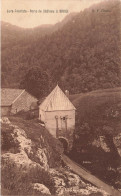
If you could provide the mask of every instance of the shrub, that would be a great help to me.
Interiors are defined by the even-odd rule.
[[[22,168],[17,168],[15,164],[5,164],[7,165],[2,165],[2,186],[5,190],[10,192],[10,195],[14,194],[15,195],[23,194],[24,192],[24,195],[30,195],[31,192],[31,195],[35,195],[35,192],[37,193],[37,191],[34,191],[33,190],[31,186],[31,183],[37,183],[44,184],[50,191],[53,195],[55,193],[55,189],[53,188],[54,186],[54,182],[51,176],[48,171],[45,171],[45,170],[38,167],[33,168],[28,171],[26,171]]]
[[[11,127],[7,126],[9,125],[3,124],[2,123],[1,132],[1,149],[4,151],[9,151],[15,153],[20,152],[18,151],[19,143],[15,142],[13,136],[12,138],[13,129],[15,128]]]
[[[47,171],[46,171],[43,169],[39,167],[35,167],[37,168],[32,168],[28,173],[28,178],[31,182],[32,183],[39,183],[43,184],[49,189],[51,193],[55,193],[54,185],[54,181],[52,177],[51,178],[51,174]]]

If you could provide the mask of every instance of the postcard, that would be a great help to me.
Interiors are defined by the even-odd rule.
[[[35,196],[121,196],[121,78],[120,45],[120,11],[121,2],[117,0],[22,0],[2,0],[1,5],[1,195],[24,196],[24,195]]]

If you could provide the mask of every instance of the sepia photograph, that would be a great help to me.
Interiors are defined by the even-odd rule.
[[[0,105],[1,147],[1,196],[106,196],[121,196],[121,0],[1,0],[1,89],[0,94],[1,100]]]

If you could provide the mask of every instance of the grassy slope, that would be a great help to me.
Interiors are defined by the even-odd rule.
[[[97,103],[99,99],[98,99],[99,97],[103,99],[101,100],[104,100],[109,97],[112,96],[112,97],[116,96],[116,100],[118,97],[118,100],[121,100],[121,87],[117,87],[119,88],[114,88],[99,90],[92,91],[88,93],[82,93],[78,94],[70,95],[70,99],[73,103],[75,106],[79,106],[77,105],[83,102],[81,101],[86,99],[84,98],[88,99],[86,98],[90,99],[88,98],[92,99],[92,97],[95,102],[94,98],[95,99],[97,99]]]
[[[116,130],[120,132],[121,122],[120,118],[121,116],[120,109],[121,111],[121,87],[118,88],[114,88],[102,90],[98,90],[83,94],[82,93],[80,94],[72,95],[70,96],[70,100],[72,101],[75,106],[77,110],[77,119],[75,120],[79,120],[80,124],[80,125],[84,122],[93,123],[97,123],[97,127],[100,120],[104,126],[106,123],[106,125],[110,124],[110,126],[112,126],[118,129],[119,130]],[[119,114],[117,118],[113,117],[115,116],[116,109],[119,113]]]

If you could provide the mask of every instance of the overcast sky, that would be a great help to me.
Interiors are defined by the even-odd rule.
[[[103,1],[105,0],[2,0],[2,12],[1,17],[2,21],[5,21],[18,26],[29,28],[41,25],[42,24],[54,24],[60,21],[68,14],[72,12],[79,12],[82,10],[83,10],[93,4],[96,3]],[[47,13],[43,13],[43,9],[44,10],[54,10],[54,12],[57,10],[59,11],[60,9],[64,10],[68,10],[68,13]],[[15,12],[15,8],[17,10],[25,10],[28,12],[26,13],[21,13]],[[30,12],[30,8],[32,10],[37,10],[37,13],[34,13]],[[38,14],[38,10],[42,10],[42,14],[40,11]],[[13,10],[12,12],[10,11]]]

